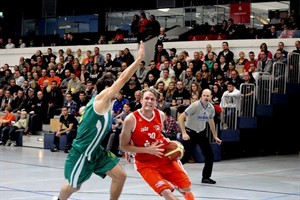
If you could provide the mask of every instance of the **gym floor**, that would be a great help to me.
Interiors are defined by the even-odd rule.
[[[268,156],[226,160],[222,160],[214,163],[214,168],[212,178],[218,182],[214,185],[201,184],[202,163],[189,163],[184,166],[192,182],[192,189],[197,200],[211,199],[214,200],[300,200],[300,156],[296,155]],[[57,195],[61,186],[67,181],[64,178],[64,163],[66,155],[63,151],[55,153],[45,149],[25,147],[12,147],[0,146],[0,199],[3,200],[51,200],[53,196]],[[129,163],[122,158],[120,163],[128,175],[120,200],[153,200],[164,199],[152,191],[135,170],[133,164]],[[110,177],[103,179],[93,175],[90,180],[84,183],[80,191],[72,195],[70,199],[75,200],[84,200],[109,199],[109,195]],[[176,190],[175,195],[180,199],[184,199]]]

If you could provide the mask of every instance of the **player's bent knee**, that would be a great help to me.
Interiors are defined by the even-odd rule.
[[[125,182],[126,178],[127,178],[127,174],[126,173],[121,167],[122,166],[116,165],[112,170],[107,172],[107,175],[111,177],[114,180],[120,182]]]
[[[177,200],[177,199],[174,195],[170,189],[166,188],[167,189],[162,190],[160,194],[162,196],[166,199],[171,200]]]

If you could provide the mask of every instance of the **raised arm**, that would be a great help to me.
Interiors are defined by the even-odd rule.
[[[144,44],[141,40],[136,60],[127,68],[123,71],[119,78],[109,87],[104,89],[97,95],[95,99],[94,106],[95,110],[100,114],[106,112],[110,107],[111,101],[121,89],[122,89],[126,82],[128,82],[139,66],[139,63],[144,59],[145,53],[145,49]]]

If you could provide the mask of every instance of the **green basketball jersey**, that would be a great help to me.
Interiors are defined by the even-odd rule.
[[[111,113],[109,108],[107,113],[100,115],[96,113],[93,105],[95,100],[94,96],[89,102],[83,112],[81,118],[79,122],[78,132],[76,137],[73,142],[72,147],[75,150],[86,156],[89,161],[97,156],[97,157],[101,155],[104,149],[101,145],[102,142],[105,138],[111,126]]]

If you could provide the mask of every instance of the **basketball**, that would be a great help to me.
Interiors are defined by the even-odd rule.
[[[171,160],[179,160],[183,157],[184,153],[184,147],[180,142],[175,140],[171,140],[170,143],[167,144],[165,148],[165,152],[164,152],[166,157],[167,157]]]

